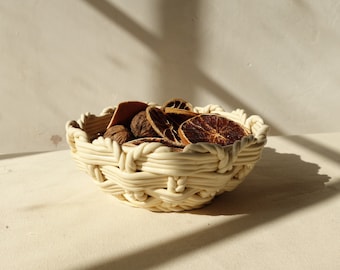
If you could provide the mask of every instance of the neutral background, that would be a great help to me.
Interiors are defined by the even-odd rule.
[[[340,131],[339,116],[340,84],[340,1],[335,0],[247,1],[238,0],[180,1],[142,0],[136,1],[52,0],[0,1],[0,153],[12,153],[66,149],[64,125],[67,120],[76,119],[84,112],[100,113],[102,109],[125,100],[140,100],[161,103],[172,97],[183,97],[199,107],[210,103],[220,104],[227,110],[242,108],[249,114],[259,114],[272,126],[271,135],[315,133]]]

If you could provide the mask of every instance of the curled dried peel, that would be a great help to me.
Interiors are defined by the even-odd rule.
[[[133,117],[139,112],[143,110],[145,110],[148,105],[146,103],[137,101],[125,101],[127,102],[123,102],[119,103],[115,110],[113,115],[107,127],[107,129],[113,126],[118,124],[127,126],[130,122]]]
[[[222,116],[213,114],[203,114],[194,117],[182,123],[178,130],[178,134],[181,139],[182,143],[186,145],[186,144],[202,142],[213,143],[218,144],[224,146],[231,144],[245,136],[250,133],[242,127],[242,126],[235,122]]]

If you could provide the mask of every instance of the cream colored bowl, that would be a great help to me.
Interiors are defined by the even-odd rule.
[[[143,143],[137,146],[122,146],[108,138],[97,135],[104,132],[116,108],[107,108],[98,116],[88,113],[82,115],[78,121],[69,121],[66,125],[67,139],[73,158],[80,169],[91,175],[97,185],[104,191],[111,194],[120,200],[130,205],[155,211],[181,211],[199,208],[212,201],[215,196],[234,189],[245,179],[260,158],[266,141],[268,126],[264,124],[261,117],[254,115],[247,117],[243,110],[238,109],[229,113],[224,111],[219,105],[210,105],[203,107],[195,107],[193,111],[201,113],[216,113],[235,121],[250,130],[251,134],[245,137],[231,145],[224,147],[214,144],[205,143],[189,144],[181,152],[171,151],[173,149],[157,142]]]

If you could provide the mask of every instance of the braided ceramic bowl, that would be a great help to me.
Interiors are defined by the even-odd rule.
[[[199,208],[212,201],[215,196],[227,191],[235,189],[251,171],[260,157],[266,141],[268,126],[264,124],[261,117],[254,115],[247,117],[243,110],[238,109],[229,113],[224,111],[219,105],[209,105],[205,107],[195,107],[194,111],[200,113],[215,113],[226,117],[240,124],[249,130],[251,134],[230,145],[223,147],[216,144],[205,143],[189,144],[180,153],[161,143],[155,142],[146,142],[136,146],[128,145],[120,145],[109,138],[104,138],[98,135],[104,132],[113,115],[115,108],[105,108],[99,116],[89,113],[83,114],[78,121],[69,121],[66,125],[67,141],[71,150],[72,156],[81,170],[89,174],[97,185],[104,191],[111,194],[120,200],[130,205],[151,210],[164,212],[189,210]]]

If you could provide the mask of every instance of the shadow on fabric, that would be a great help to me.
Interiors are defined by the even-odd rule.
[[[124,269],[147,269],[161,265],[171,260],[184,256],[201,249],[233,237],[275,220],[282,218],[287,215],[307,208],[332,198],[338,194],[339,185],[324,186],[330,176],[318,174],[319,165],[303,161],[297,154],[278,153],[274,148],[265,148],[262,159],[240,187],[232,192],[225,193],[216,198],[212,204],[200,209],[181,213],[185,215],[234,215],[233,219],[214,226],[193,232],[187,235],[159,244],[95,265],[85,268],[89,270]]]

